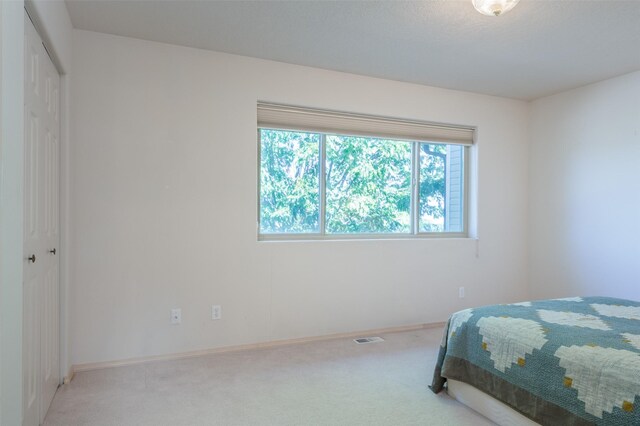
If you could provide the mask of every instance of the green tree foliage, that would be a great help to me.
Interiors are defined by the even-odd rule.
[[[291,132],[261,129],[260,209],[260,230],[264,233],[298,233],[319,232],[319,147],[320,135],[309,133]]]
[[[412,144],[408,142],[349,136],[325,135],[326,167],[326,232],[337,234],[360,233],[406,233],[410,231],[411,187],[411,154]],[[260,229],[262,233],[308,233],[319,232],[320,220],[319,168],[320,134],[261,129],[260,205]],[[416,144],[420,148],[419,223],[421,231],[434,232],[443,231],[445,195],[445,163],[447,148],[444,144]]]
[[[357,137],[328,135],[326,139],[326,197],[327,221],[326,228],[328,233],[381,233],[408,232],[410,227],[411,179],[411,144],[407,142],[394,141]]]
[[[444,230],[445,192],[445,164],[447,149],[446,145],[420,143],[420,162],[419,211],[419,226],[421,231],[426,232],[440,232]]]

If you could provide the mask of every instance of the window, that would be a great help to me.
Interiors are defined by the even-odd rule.
[[[411,227],[410,213],[411,193],[411,145],[405,142],[359,137],[332,135],[326,135],[325,175],[326,179],[326,226],[325,230],[326,234],[387,233],[408,233]]]
[[[408,134],[393,129],[391,119],[269,105],[266,113],[258,108],[259,176],[259,239],[269,239],[428,236],[466,236],[466,206],[468,147],[471,143],[473,129],[466,128],[464,143],[446,138],[446,127],[422,123],[399,121],[400,125],[435,128],[430,138],[412,128]],[[365,130],[357,130],[355,120],[369,120],[361,124]],[[454,127],[450,133],[459,138],[460,128]],[[336,130],[325,124],[337,124],[342,125]],[[321,113],[321,121],[315,114],[311,117],[299,115]],[[409,137],[417,133],[416,141]]]
[[[260,133],[261,160],[260,179],[260,233],[320,233],[320,190],[319,186],[320,138],[318,134],[262,129]]]

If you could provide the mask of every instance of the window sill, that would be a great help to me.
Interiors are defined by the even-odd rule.
[[[318,241],[368,241],[391,240],[476,240],[477,238],[471,237],[465,233],[421,233],[419,234],[327,234],[323,235],[317,234],[260,234],[258,237],[258,242],[295,242]]]

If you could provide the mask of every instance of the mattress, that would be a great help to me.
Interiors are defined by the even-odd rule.
[[[442,390],[446,381],[450,379],[465,383],[498,400],[537,423],[553,425],[640,425],[640,303],[628,300],[598,297],[577,297],[474,308],[458,312],[452,315],[445,330],[431,388],[436,393]]]
[[[447,391],[450,396],[501,426],[537,426],[539,424],[519,413],[512,408],[483,392],[466,383],[451,379],[447,380]]]

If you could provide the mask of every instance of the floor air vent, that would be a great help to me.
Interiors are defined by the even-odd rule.
[[[384,339],[380,337],[364,337],[362,338],[358,338],[354,339],[354,342],[358,344],[378,343],[384,341]]]

